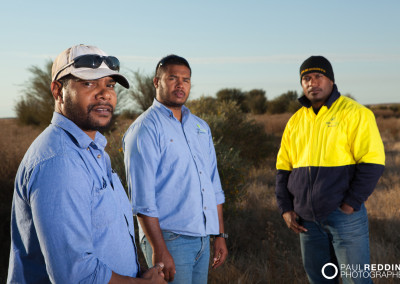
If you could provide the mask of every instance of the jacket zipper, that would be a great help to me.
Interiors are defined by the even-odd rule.
[[[312,147],[314,139],[314,128],[316,121],[316,116],[313,111],[312,106],[310,110],[312,112],[311,115],[311,122],[312,120],[311,127],[311,132],[309,152],[308,159],[308,167],[309,187],[309,202],[311,209],[313,219],[315,222],[315,215],[313,205],[312,197],[313,187],[311,171],[311,163]]]

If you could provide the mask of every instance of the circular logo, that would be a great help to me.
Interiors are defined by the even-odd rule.
[[[321,271],[323,276],[327,279],[332,279],[336,277],[338,273],[338,269],[336,265],[332,263],[327,263],[322,267]],[[333,267],[335,271],[333,275],[334,276],[327,276],[325,273],[325,269],[327,266],[331,266]]]

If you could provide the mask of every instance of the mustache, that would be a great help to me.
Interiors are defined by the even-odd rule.
[[[313,88],[309,88],[308,91],[308,92],[312,92],[321,91],[323,90],[317,87],[311,87]]]
[[[88,113],[94,109],[96,107],[103,106],[107,106],[110,110],[112,114],[114,110],[114,109],[112,105],[109,103],[100,103],[96,104],[92,104],[88,105],[87,109],[88,111]]]

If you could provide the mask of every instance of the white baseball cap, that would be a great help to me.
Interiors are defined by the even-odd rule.
[[[71,74],[76,77],[83,80],[96,80],[108,76],[113,77],[116,81],[126,88],[129,88],[129,82],[124,76],[119,73],[119,60],[115,57],[109,56],[103,51],[97,47],[80,44],[81,45],[76,45],[65,50],[57,56],[53,63],[52,70],[52,81],[55,81],[69,74]]]

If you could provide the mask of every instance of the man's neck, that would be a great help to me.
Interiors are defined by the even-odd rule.
[[[159,102],[169,109],[170,110],[172,111],[174,117],[181,122],[182,122],[182,106],[174,106],[168,105],[159,101],[160,100],[156,100]]]

